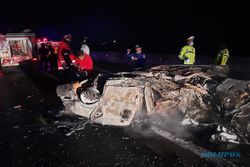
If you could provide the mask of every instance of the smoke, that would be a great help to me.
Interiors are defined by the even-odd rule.
[[[152,126],[155,126],[161,129],[169,132],[179,137],[184,138],[188,138],[192,137],[192,133],[185,126],[181,125],[181,121],[183,120],[184,116],[181,112],[177,111],[170,113],[167,112],[163,113],[154,113],[149,116],[145,114],[145,112],[141,111],[143,112],[137,112],[135,116],[134,121],[132,125],[132,129],[136,132],[144,136],[145,137],[151,137],[155,135],[155,134],[151,129]]]

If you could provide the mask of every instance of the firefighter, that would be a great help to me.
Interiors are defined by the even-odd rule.
[[[93,62],[91,56],[85,53],[84,51],[80,50],[78,54],[78,57],[75,56],[71,54],[70,56],[72,63],[72,64],[75,68],[76,69],[75,72],[76,80],[81,81],[85,79],[91,75],[93,68]]]
[[[62,70],[67,69],[69,68],[72,62],[71,63],[70,54],[71,54],[70,43],[72,41],[72,37],[71,34],[66,34],[68,35],[64,35],[64,38],[63,36],[62,41],[58,49],[58,70]]]
[[[221,44],[220,47],[219,53],[217,54],[216,61],[216,65],[227,65],[227,63],[229,56],[229,50],[227,49],[225,44]]]
[[[146,56],[145,55],[142,51],[142,46],[140,45],[136,45],[135,48],[136,53],[135,51],[135,53],[131,53],[131,49],[127,49],[127,56],[129,60],[130,65],[134,68],[141,67],[145,66],[144,65],[146,60]]]
[[[51,43],[48,42],[47,45],[48,50],[49,54],[48,55],[50,67],[50,69],[52,72],[56,72],[57,70],[57,55],[55,54],[55,50]]]
[[[49,64],[48,57],[49,52],[48,49],[46,47],[45,43],[42,43],[41,46],[41,48],[39,48],[39,55],[40,59],[39,66],[39,70],[46,71],[47,71],[48,67],[48,62]]]
[[[187,41],[187,45],[183,47],[182,48],[179,55],[179,59],[184,63],[182,64],[195,64],[195,48],[193,47],[194,43],[194,36],[192,36],[186,39]]]

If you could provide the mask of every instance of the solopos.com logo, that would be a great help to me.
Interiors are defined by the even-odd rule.
[[[240,156],[240,152],[202,152],[201,155],[202,157],[207,158],[239,158]]]

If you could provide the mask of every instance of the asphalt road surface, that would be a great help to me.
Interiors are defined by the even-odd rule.
[[[153,151],[142,142],[130,136],[123,128],[111,127],[106,127],[98,125],[87,125],[84,130],[78,131],[69,136],[66,135],[70,128],[81,121],[84,122],[85,120],[76,116],[58,117],[53,116],[61,109],[60,101],[55,95],[55,90],[56,82],[41,74],[40,76],[32,76],[25,73],[18,67],[9,67],[4,69],[4,77],[0,78],[0,146],[0,167],[23,166],[23,167],[36,166],[64,166],[68,167],[83,166],[164,166],[181,165],[181,158],[173,153],[168,153],[168,157],[161,156]]]
[[[185,157],[176,152],[177,147],[161,138],[150,136],[145,137],[138,134],[129,128],[123,128],[104,126],[93,124],[86,124],[85,128],[70,135],[66,135],[71,129],[87,120],[77,116],[61,116],[57,114],[62,108],[61,102],[56,96],[55,91],[58,81],[43,74],[32,71],[24,66],[24,68],[16,67],[12,67],[4,68],[4,77],[0,77],[0,167],[8,167],[12,166],[16,167],[43,166],[69,167],[86,166],[179,166],[212,166],[204,160],[190,156],[187,152]]]

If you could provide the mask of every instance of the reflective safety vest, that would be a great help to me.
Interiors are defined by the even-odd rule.
[[[194,64],[195,62],[195,48],[193,46],[187,45],[183,47],[180,52],[179,57],[180,60],[184,61],[184,64]]]
[[[63,68],[64,70],[63,65],[69,66],[69,65],[71,62],[69,55],[70,57],[70,49],[69,45],[63,42],[62,42],[58,48],[58,70],[63,70]]]
[[[216,60],[216,64],[219,65],[226,65],[229,57],[230,56],[229,53],[228,49],[222,49],[222,51],[221,49],[217,55]]]

